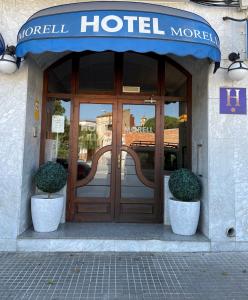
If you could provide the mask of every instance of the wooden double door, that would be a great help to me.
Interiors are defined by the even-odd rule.
[[[163,132],[162,108],[163,104],[158,101],[149,101],[145,99],[124,99],[116,97],[109,99],[84,99],[79,97],[74,99],[72,143],[72,157],[71,161],[72,179],[70,187],[70,204],[71,220],[78,222],[112,221],[119,222],[160,222],[162,218],[161,187],[162,170]]]

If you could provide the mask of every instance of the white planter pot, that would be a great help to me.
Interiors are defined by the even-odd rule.
[[[40,232],[49,232],[54,231],[57,229],[60,222],[63,211],[64,202],[63,200],[64,196],[56,194],[51,194],[51,198],[47,198],[47,195],[36,195],[31,198],[31,211],[34,229],[35,231]]]
[[[173,199],[169,199],[169,210],[170,220],[173,232],[180,235],[191,235],[195,234],[198,224],[200,212],[200,201],[193,202],[189,202],[179,201]]]

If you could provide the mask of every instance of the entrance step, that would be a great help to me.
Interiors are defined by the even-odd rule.
[[[79,252],[83,251],[92,252],[106,252],[110,251],[119,252],[201,252],[210,251],[210,240],[203,235],[199,233],[193,236],[182,236],[173,234],[169,226],[161,224],[146,224],[102,223],[66,223],[60,225],[57,231],[48,233],[38,233],[33,231],[33,229],[29,229],[18,237],[17,242],[17,251],[29,251],[52,252]]]

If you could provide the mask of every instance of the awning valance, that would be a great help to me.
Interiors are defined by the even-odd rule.
[[[129,50],[139,52],[154,52],[160,54],[173,54],[181,56],[191,55],[197,58],[208,58],[216,62],[220,61],[219,39],[216,33],[206,20],[199,16],[189,12],[163,6],[142,3],[130,2],[91,2],[72,4],[57,6],[42,10],[33,15],[21,28],[18,34],[18,42],[15,54],[19,57],[23,57],[28,53],[32,53],[36,54],[48,51],[54,52],[75,51],[79,52],[87,50],[96,51],[102,51],[109,50],[123,52]]]
[[[1,34],[0,35],[0,55],[3,54],[3,53],[5,49],[5,45],[4,40]]]

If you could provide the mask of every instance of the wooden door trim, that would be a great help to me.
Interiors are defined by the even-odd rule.
[[[122,104],[119,100],[119,98],[117,98],[117,109],[116,134],[116,142],[115,147],[116,151],[115,156],[116,156],[115,167],[115,193],[115,200],[114,214],[115,220],[116,222],[119,218],[120,206],[121,192],[121,172],[118,168],[118,155],[122,155],[120,149],[122,145],[121,139],[122,133],[122,114],[120,113],[122,108]]]
[[[67,204],[68,213],[67,214],[67,220],[69,221],[73,221],[75,213],[75,205],[74,201],[75,193],[75,183],[77,176],[77,143],[74,142],[77,141],[78,133],[79,111],[79,104],[77,100],[73,97],[72,100],[71,122],[70,135],[70,149],[69,168],[70,166],[69,173],[69,187],[68,185],[69,193],[69,200]]]
[[[116,102],[117,96],[115,95],[108,95],[104,94],[100,95],[96,94],[90,94],[78,95],[79,94],[75,95],[75,99],[81,103],[98,104],[112,104]]]
[[[137,198],[133,197],[135,198],[122,198],[121,201],[122,204],[127,204],[125,203],[130,204],[128,203],[137,204],[153,204],[154,206],[154,199],[152,198],[147,198],[143,199]]]
[[[81,204],[86,203],[92,204],[92,198],[90,197],[75,197],[74,203],[76,204],[80,204],[81,202]],[[97,204],[101,204],[110,203],[112,199],[110,198],[112,197],[103,198],[105,197],[96,197],[98,198],[94,199],[94,204],[97,203]]]
[[[163,111],[162,106],[164,106],[164,101],[159,101],[158,105],[156,105],[156,112],[155,117],[156,115],[155,124],[156,124],[155,131],[156,136],[155,139],[155,174],[154,179],[157,185],[157,187],[154,192],[155,194],[156,205],[155,206],[155,211],[156,217],[158,221],[162,221],[163,202],[162,199],[164,198],[161,189],[163,185],[164,180],[161,176],[162,170],[161,158],[163,157],[162,154],[162,150],[164,146],[162,142],[163,142],[164,138],[164,131],[163,133],[164,125],[164,117],[162,113]],[[161,125],[163,121],[163,125],[161,127]]]

